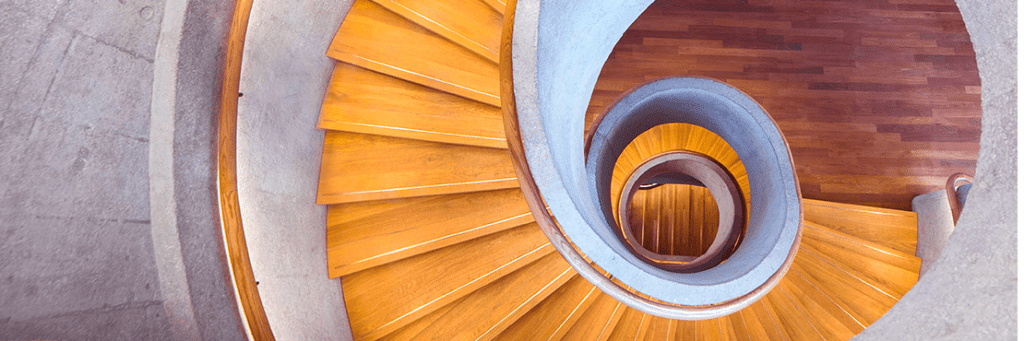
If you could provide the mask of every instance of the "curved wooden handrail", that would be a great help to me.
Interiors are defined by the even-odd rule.
[[[633,308],[652,315],[682,320],[702,320],[724,316],[736,312],[761,298],[783,278],[785,271],[779,271],[771,275],[766,282],[754,290],[732,300],[713,305],[689,306],[673,304],[657,300],[631,290],[606,276],[586,259],[564,234],[547,209],[527,162],[515,100],[513,70],[512,65],[513,29],[516,13],[517,0],[509,0],[506,4],[506,8],[501,40],[501,49],[499,59],[500,91],[504,126],[507,141],[516,173],[522,190],[536,222],[555,248],[579,274],[609,296]],[[795,257],[800,239],[798,234],[782,267],[787,270]]]
[[[225,65],[223,73],[218,132],[217,158],[218,196],[222,233],[232,287],[238,304],[239,320],[251,340],[275,340],[262,304],[253,273],[245,239],[238,197],[237,174],[237,114],[240,76],[244,43],[250,13],[252,6],[252,0],[237,0],[231,24],[225,55]]]
[[[960,172],[952,174],[947,180],[946,187],[947,200],[948,200],[950,206],[954,224],[955,225],[959,219],[963,208],[959,200],[957,192],[958,186],[956,184],[962,181],[969,183],[973,183],[974,181],[973,176]]]

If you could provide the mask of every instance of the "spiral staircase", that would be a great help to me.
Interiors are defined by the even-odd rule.
[[[677,320],[644,313],[614,299],[580,276],[557,251],[535,222],[515,172],[504,129],[499,86],[499,54],[506,5],[496,0],[463,1],[356,0],[326,54],[337,62],[323,105],[319,128],[326,130],[317,203],[328,205],[327,259],[331,278],[340,277],[355,340],[553,340],[843,340],[851,338],[886,313],[917,282],[921,259],[915,257],[917,220],[914,212],[803,199],[803,232],[793,264],[776,287],[758,301],[731,315],[703,320]],[[697,254],[707,248],[716,215],[708,193],[698,186],[664,185],[638,191],[631,205],[638,239],[655,251]],[[680,143],[679,133],[659,133],[640,136],[634,147],[632,159],[619,162],[625,170],[660,151],[681,150],[710,154],[726,154],[721,143]],[[729,169],[743,184],[742,162]],[[692,246],[696,249],[672,251],[674,245]],[[694,142],[714,138],[706,132]]]

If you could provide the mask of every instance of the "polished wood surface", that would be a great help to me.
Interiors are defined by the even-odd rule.
[[[713,242],[718,229],[718,209],[714,198],[707,188],[689,185],[667,184],[650,189],[637,191],[631,203],[630,226],[634,237],[646,249],[657,254],[698,257],[708,250]]]
[[[477,238],[489,234],[533,222],[532,216],[519,189],[502,190],[419,197],[377,201],[368,201],[327,206],[327,261],[331,278],[348,274]]]
[[[731,2],[658,0],[648,8],[626,32],[612,52],[598,80],[587,112],[590,121],[625,90],[652,79],[669,76],[707,77],[723,81],[751,95],[773,117],[790,144],[802,193],[806,198],[909,210],[913,196],[941,190],[947,175],[957,172],[973,173],[976,164],[981,126],[980,84],[974,52],[961,17],[953,0],[936,0],[921,4],[898,1],[753,1]]]
[[[382,136],[333,131],[328,131],[325,136],[317,203],[326,204],[444,194],[511,188],[519,186],[507,150],[447,144]]]
[[[354,336],[360,340],[373,340],[394,331],[399,327],[474,291],[552,252],[549,242],[534,224],[530,224],[478,238],[467,242],[342,277],[345,297]]]
[[[383,338],[383,340],[490,340],[497,337],[511,325],[522,318],[541,302],[550,297],[576,275],[568,264],[555,253],[551,253],[534,262],[500,279],[447,306],[445,310],[435,318],[424,317]]]
[[[498,69],[496,63],[464,48],[368,0],[356,0],[327,51],[327,55],[338,60],[492,105],[500,105],[498,85]]]
[[[229,31],[224,60],[217,139],[217,191],[220,226],[224,247],[225,277],[230,279],[229,288],[238,303],[239,323],[248,335],[258,340],[275,340],[265,312],[253,272],[245,237],[238,195],[237,154],[237,131],[239,86],[245,38],[253,0],[236,0]]]
[[[614,328],[625,312],[629,308],[608,295],[600,294],[597,299],[571,327],[562,339],[565,340],[582,340],[605,341],[609,339]]]
[[[596,287],[584,278],[576,276],[535,307],[527,314],[514,323],[495,339],[500,340],[516,341],[521,340],[561,340],[570,328],[596,300],[601,293]]]
[[[503,127],[500,108],[461,97],[345,63],[339,62],[336,66],[323,103],[318,128],[458,144],[498,148],[507,148]]]
[[[437,0],[371,0],[383,7],[463,47],[497,63],[502,22],[502,14],[481,1]]]
[[[616,326],[613,330],[609,340],[643,340],[647,333],[650,324],[653,317],[633,309],[628,309],[623,315]]]
[[[917,245],[917,216],[915,212],[877,208],[815,200],[806,198],[802,200],[805,220],[864,240],[869,241],[906,254],[915,254]]]

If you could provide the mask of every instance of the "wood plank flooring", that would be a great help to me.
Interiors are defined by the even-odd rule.
[[[616,45],[598,80],[588,110],[588,123],[621,93],[648,80],[668,76],[709,77],[731,84],[755,98],[776,121],[790,144],[804,198],[908,210],[913,196],[941,189],[947,176],[956,172],[975,173],[981,129],[980,84],[973,48],[954,0],[936,0],[921,4],[907,4],[902,1],[682,1],[658,0],[641,15]]]

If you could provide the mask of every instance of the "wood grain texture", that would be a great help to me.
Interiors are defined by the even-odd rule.
[[[649,341],[674,340],[676,336],[676,326],[677,320],[659,317],[653,317],[648,328],[647,332],[642,339],[638,340]]]
[[[342,277],[346,303],[354,337],[358,340],[374,340],[389,333],[506,275],[554,251],[550,244],[535,224],[529,224],[438,250]]]
[[[643,340],[653,317],[631,308],[625,312],[612,332],[608,340]]]
[[[253,2],[249,0],[236,0],[233,12],[225,50],[217,134],[217,188],[218,206],[224,249],[225,275],[231,282],[228,286],[238,303],[239,323],[245,334],[260,340],[271,340],[275,339],[265,312],[254,275],[247,247],[238,196],[237,155],[237,133],[239,86],[245,38]]]
[[[810,322],[811,317],[797,307],[789,296],[782,290],[777,287],[761,299],[770,310],[774,312],[773,318],[779,321],[778,327],[787,335],[787,339],[796,340],[823,340],[822,336]]]
[[[610,296],[603,294],[599,294],[596,300],[579,318],[561,339],[566,341],[577,340],[582,340],[605,341],[609,339],[614,328],[625,312],[629,307],[617,301]]]
[[[327,204],[480,191],[518,187],[508,150],[455,145],[373,135],[332,131],[328,131],[325,136],[317,203]]]
[[[443,37],[496,63],[498,59],[499,44],[502,25],[502,14],[496,11],[488,5],[480,1],[436,0],[371,0],[383,7]]]
[[[920,259],[911,255],[901,255],[893,251],[860,243],[848,236],[841,236],[836,232],[827,233],[820,227],[806,222],[801,247],[801,252],[808,252],[850,273],[897,298],[901,297],[916,283],[919,273]]]
[[[634,237],[646,250],[663,255],[691,256],[696,257],[702,255],[711,246],[718,229],[718,208],[710,191],[703,187],[674,184],[667,184],[650,189],[637,191],[631,203],[630,226]]]
[[[327,51],[328,56],[335,59],[474,100],[496,106],[500,106],[498,76],[498,69],[496,63],[442,37],[368,0],[358,0],[353,5]]]
[[[438,249],[507,229],[533,222],[532,216],[519,189],[502,190],[409,198],[330,205],[327,211],[327,256],[329,277],[333,278]]]
[[[809,1],[731,2],[660,0],[651,5],[624,34],[612,52],[599,77],[588,110],[588,122],[623,92],[648,80],[669,76],[709,77],[730,84],[752,96],[774,118],[790,145],[804,198],[909,210],[913,196],[940,190],[947,175],[957,172],[974,173],[981,131],[980,82],[971,41],[953,0],[937,0],[941,5],[918,6],[884,1]]]
[[[917,216],[915,212],[871,207],[814,200],[806,198],[802,200],[805,220],[814,223],[824,226],[830,229],[868,241],[905,254],[915,254],[917,245]]]
[[[831,306],[819,304],[824,301],[817,301],[806,295],[808,293],[795,286],[793,276],[779,283],[778,289],[784,293],[798,310],[805,314],[811,324],[825,340],[840,340],[844,341],[850,339],[857,333],[842,322],[845,322],[838,318],[843,316],[832,315],[829,309]]]
[[[601,293],[595,286],[579,275],[570,280],[500,334],[496,339],[513,341],[522,340],[560,340],[584,313],[596,300]]]
[[[805,278],[823,291],[829,293],[829,297],[842,307],[863,325],[868,326],[883,315],[898,299],[850,273],[807,252],[800,252],[795,260],[790,272]]]
[[[339,62],[335,67],[322,107],[318,128],[457,144],[497,148],[507,148],[502,123],[500,108],[468,99],[345,63]]]
[[[402,329],[413,329],[409,331],[400,330],[387,336],[383,340],[490,340],[496,337],[512,324],[521,319],[533,308],[564,286],[576,274],[557,253],[551,253],[538,260],[496,281],[449,305],[451,308],[435,319],[425,317],[412,323]],[[416,330],[415,334],[410,332]]]
[[[506,11],[507,6],[506,1],[496,0],[479,0],[491,7],[496,11],[502,14],[504,14]]]

